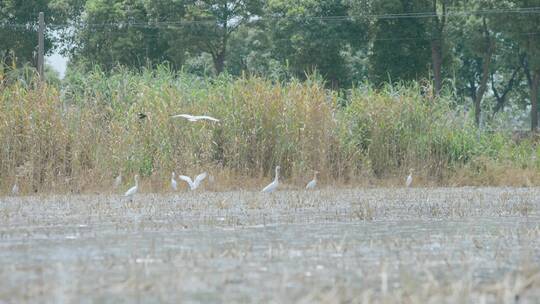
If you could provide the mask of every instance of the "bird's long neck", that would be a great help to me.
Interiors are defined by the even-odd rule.
[[[279,172],[277,169],[275,172],[275,177],[274,181],[277,182],[278,182],[279,176]]]

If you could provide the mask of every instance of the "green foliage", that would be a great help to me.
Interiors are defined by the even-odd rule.
[[[346,147],[352,151],[359,151],[359,163],[368,164],[370,170],[379,176],[406,168],[414,168],[421,169],[431,175],[442,178],[442,174],[453,168],[457,168],[469,162],[477,156],[483,156],[496,160],[500,157],[499,153],[507,146],[513,146],[506,135],[497,132],[493,133],[482,132],[471,125],[469,119],[453,109],[453,100],[444,97],[435,102],[419,94],[420,87],[398,85],[387,86],[380,92],[369,89],[356,90],[352,93],[350,104],[344,111],[344,125],[341,133]]]
[[[424,78],[428,76],[431,54],[429,29],[423,19],[413,18],[399,18],[397,19],[383,19],[375,20],[372,31],[375,39],[370,57],[371,75],[370,80],[374,83],[379,85],[387,82],[394,82],[416,80]],[[397,14],[421,12],[423,8],[417,1],[393,0],[395,1],[384,1],[376,3],[374,9],[374,13],[386,13]]]
[[[268,2],[265,9],[268,14],[277,18],[267,20],[266,28],[271,32],[272,54],[281,62],[288,62],[297,76],[303,77],[307,73],[318,71],[331,85],[336,86],[342,84],[346,86],[351,82],[350,72],[341,53],[350,45],[359,46],[366,33],[364,23],[346,19],[333,20],[331,16],[348,16],[349,6],[341,1],[307,1],[295,2],[274,0]]]
[[[229,41],[234,32],[243,25],[251,23],[251,18],[261,15],[262,3],[260,0],[202,0],[200,1],[187,1],[187,8],[186,18],[189,22],[183,25],[181,39],[183,43],[189,46],[189,50],[194,54],[198,54],[202,51],[211,55],[213,60],[216,74],[222,73],[225,69],[225,61],[228,54]]]
[[[137,0],[124,1],[108,0],[87,0],[85,6],[81,24],[74,27],[75,32],[73,36],[69,33],[74,40],[69,43],[71,53],[74,60],[84,63],[89,67],[99,63],[105,70],[110,70],[119,65],[130,67],[154,66],[166,62],[175,67],[180,67],[184,61],[184,46],[176,44],[170,37],[179,36],[179,31],[175,29],[153,27],[152,24],[157,21],[163,22],[169,20],[178,21],[183,19],[185,9],[183,3],[175,0],[161,1]]]
[[[4,64],[8,67],[19,65],[20,66],[30,62],[35,64],[37,59],[34,53],[36,49],[37,41],[37,25],[39,12],[44,12],[46,22],[60,22],[63,20],[61,15],[51,7],[51,0],[37,0],[33,1],[17,0],[1,0],[0,5],[0,64]],[[53,38],[50,33],[46,33],[45,38],[45,54],[48,54],[53,48]]]

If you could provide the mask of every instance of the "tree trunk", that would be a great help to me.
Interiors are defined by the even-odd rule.
[[[434,83],[434,92],[436,96],[439,96],[442,88],[442,73],[443,51],[443,47],[444,43],[443,39],[443,35],[446,22],[446,12],[447,14],[446,0],[439,1],[437,0],[432,0],[432,11],[438,17],[434,18],[431,31],[432,31],[431,46],[432,60]],[[440,3],[441,12],[439,16],[438,9]]]
[[[432,64],[433,66],[434,85],[435,95],[438,96],[442,88],[442,42],[440,37],[435,40],[431,41]]]
[[[482,76],[474,102],[475,106],[475,122],[477,127],[481,126],[480,125],[481,111],[481,103],[484,94],[487,88],[487,84],[489,77],[490,73],[489,73],[493,49],[492,43],[489,34],[485,18],[484,17],[483,22],[486,47],[482,63]]]
[[[228,30],[227,24],[225,22],[224,29],[224,33],[221,39],[220,45],[218,49],[216,54],[213,55],[214,66],[217,75],[221,74],[224,70],[224,64],[226,53],[229,33],[227,32]]]
[[[510,79],[503,89],[502,94],[500,94],[495,84],[494,75],[493,71],[491,74],[491,86],[493,94],[496,99],[496,104],[493,109],[492,118],[500,111],[504,110],[504,105],[506,101],[506,97],[509,92],[513,89],[514,83],[520,83],[521,81],[520,67],[516,67],[512,74]]]
[[[477,128],[480,124],[481,110],[481,103],[482,99],[487,87],[487,83],[489,78],[489,70],[491,59],[491,50],[483,57],[483,62],[482,73],[483,73],[479,88],[478,89],[474,103],[475,103],[475,121]]]
[[[221,74],[224,70],[225,51],[223,49],[213,56],[214,67],[217,75]]]
[[[530,94],[531,100],[531,131],[535,132],[538,128],[538,89],[540,81],[540,70],[535,70],[534,73],[531,85],[531,90]]]

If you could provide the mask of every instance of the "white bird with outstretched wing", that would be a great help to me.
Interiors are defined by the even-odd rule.
[[[179,175],[178,178],[186,182],[189,186],[191,190],[196,190],[199,186],[202,181],[207,177],[207,173],[205,172],[203,172],[195,177],[195,178],[194,182],[189,176]]]
[[[204,115],[202,116],[197,116],[186,114],[180,114],[176,115],[173,115],[172,118],[184,118],[191,122],[196,122],[200,120],[207,120],[217,122],[219,122],[219,120],[213,117]]]

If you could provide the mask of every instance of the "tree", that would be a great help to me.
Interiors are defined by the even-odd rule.
[[[522,86],[523,71],[522,66],[523,58],[524,54],[519,50],[519,46],[512,40],[503,38],[497,44],[497,54],[493,60],[494,67],[490,73],[490,78],[491,90],[495,99],[495,103],[492,109],[492,117],[504,109],[511,92]],[[522,98],[517,99],[522,101]]]
[[[540,37],[536,34],[540,28],[540,15],[538,14],[524,12],[519,10],[538,6],[538,1],[534,0],[508,0],[503,2],[510,9],[514,9],[514,13],[501,15],[498,19],[497,24],[500,30],[511,39],[515,40],[518,44],[523,52],[522,63],[529,87],[530,93],[531,115],[531,131],[537,131],[538,127],[538,93],[540,82]]]
[[[488,82],[490,78],[492,66],[492,59],[495,51],[496,41],[495,35],[490,30],[486,16],[469,15],[464,18],[455,19],[452,23],[453,35],[455,42],[454,51],[457,55],[459,62],[458,72],[461,77],[460,85],[467,91],[469,96],[473,102],[476,126],[480,126],[480,122],[482,107],[482,100],[488,88]]]
[[[373,21],[372,31],[373,43],[372,51],[370,56],[371,76],[372,81],[377,84],[383,83],[389,81],[408,81],[422,78],[427,76],[429,69],[429,59],[430,55],[429,44],[425,22],[417,18],[378,18]],[[374,6],[374,14],[380,15],[387,14],[408,14],[417,12],[421,9],[416,7],[414,1],[402,0],[378,1]]]
[[[270,39],[270,35],[266,34],[265,29],[261,26],[252,26],[249,24],[240,27],[231,37],[229,41],[229,54],[227,57],[227,71],[233,75],[240,75],[244,72],[260,75],[268,76],[271,72],[272,64],[275,60],[272,56],[271,49],[272,43]]]
[[[17,61],[21,63],[37,63],[36,51],[37,49],[37,23],[39,12],[44,12],[46,23],[62,22],[62,15],[51,6],[51,0],[37,0],[33,1],[21,0],[1,0],[0,5],[0,63],[9,66],[15,66]],[[45,54],[49,54],[54,47],[55,41],[49,30],[45,34]]]
[[[431,0],[430,10],[435,16],[429,19],[428,22],[431,29],[431,35],[430,39],[431,49],[431,54],[433,74],[435,95],[438,95],[442,88],[442,68],[445,44],[445,29],[447,21],[447,17],[448,7],[452,0]]]
[[[371,38],[373,42],[372,62],[372,77],[378,82],[383,81],[390,76],[399,79],[418,79],[424,77],[427,62],[430,62],[433,75],[434,89],[435,94],[439,94],[442,87],[444,73],[442,64],[450,60],[449,56],[447,38],[447,17],[450,6],[459,4],[460,0],[361,0],[355,5],[356,12],[367,11],[371,13]]]
[[[122,65],[130,67],[139,67],[147,65],[154,65],[166,62],[177,68],[181,66],[184,60],[182,47],[171,43],[170,37],[178,35],[179,30],[165,26],[169,22],[177,22],[183,19],[185,11],[184,2],[175,0],[162,0],[158,1],[144,0],[87,0],[82,10],[82,22],[73,22],[74,33],[70,33],[71,41],[69,41],[71,55],[74,60],[91,64],[98,64],[107,70],[111,69],[117,65]]]
[[[265,15],[274,17],[266,20],[266,29],[271,33],[272,49],[272,54],[278,61],[287,63],[297,76],[304,77],[306,72],[318,71],[334,87],[350,81],[350,71],[347,71],[347,65],[342,53],[349,46],[357,47],[363,44],[368,45],[364,41],[367,31],[365,26],[360,22],[349,17],[350,6],[342,0],[329,0],[317,1],[313,0],[301,1],[269,0],[265,8]]]
[[[182,35],[178,40],[181,44],[188,46],[189,50],[196,53],[205,52],[211,54],[217,75],[224,71],[228,45],[232,34],[241,26],[247,23],[254,22],[261,11],[261,0],[190,0],[186,6],[186,23],[182,25],[183,30]]]

